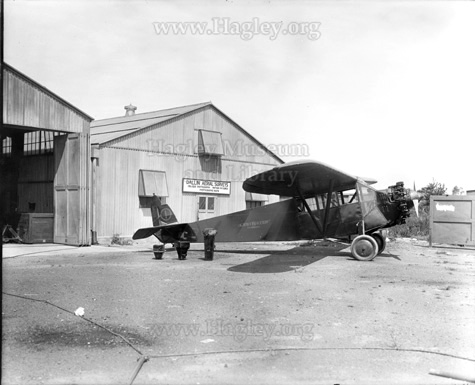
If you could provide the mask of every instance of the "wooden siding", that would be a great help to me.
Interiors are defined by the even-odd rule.
[[[89,133],[89,125],[92,118],[82,114],[73,107],[24,76],[7,66],[4,66],[3,75],[3,83],[4,101],[3,105],[4,123],[8,125],[45,129],[55,131],[82,133]]]
[[[54,212],[55,216],[54,231],[54,242],[75,245],[89,245],[91,238],[89,216],[89,168],[90,154],[89,135],[83,134],[69,134],[55,137],[54,152],[55,165],[54,188]]]
[[[257,144],[252,138],[210,107],[173,120],[144,131],[140,134],[135,134],[102,146],[98,151],[97,183],[96,226],[98,237],[110,237],[115,234],[129,238],[138,228],[152,226],[150,209],[140,209],[138,190],[140,169],[166,172],[169,196],[166,201],[173,210],[179,221],[188,222],[198,220],[198,194],[182,192],[182,182],[184,178],[226,181],[231,181],[231,195],[215,195],[217,200],[215,216],[246,209],[245,194],[241,184],[247,177],[269,169],[280,163],[275,157],[257,148]],[[199,157],[195,150],[198,129],[212,130],[221,132],[225,146],[225,155],[221,158],[219,171],[207,171],[206,158]],[[278,202],[279,197],[270,195],[268,203]],[[227,146],[233,150],[227,151]]]
[[[247,133],[234,123],[216,110],[213,106],[209,105],[201,109],[153,126],[130,135],[119,138],[102,146],[106,147],[127,148],[127,149],[142,150],[154,153],[173,153],[184,156],[198,156],[198,130],[205,130],[221,132],[224,148],[223,160],[228,160],[257,163],[269,165],[279,164],[278,159],[259,147],[258,143]]]

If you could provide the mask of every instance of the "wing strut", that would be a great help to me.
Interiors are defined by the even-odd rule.
[[[329,185],[329,189],[327,194],[327,198],[325,212],[323,227],[323,237],[325,238],[326,231],[328,222],[329,213],[331,205],[331,198],[333,191],[334,181],[335,180],[331,179]]]
[[[296,189],[299,196],[305,208],[309,214],[317,229],[321,234],[322,232],[322,227],[320,222],[318,218],[312,214],[312,212],[306,201],[302,195],[297,185],[296,188]]]

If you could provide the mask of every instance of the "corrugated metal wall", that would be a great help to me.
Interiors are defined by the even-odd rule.
[[[277,159],[259,148],[257,143],[234,124],[210,106],[206,108],[158,125],[141,133],[130,136],[101,147],[99,151],[99,165],[97,169],[97,229],[98,237],[109,237],[116,233],[122,236],[131,236],[137,228],[151,226],[152,222],[149,209],[140,209],[138,193],[139,169],[165,171],[167,176],[169,196],[167,202],[173,210],[180,221],[197,221],[197,194],[182,193],[182,178],[231,181],[231,195],[217,195],[216,216],[245,209],[245,193],[242,189],[242,182],[249,176],[269,169],[280,163]],[[225,154],[221,159],[221,172],[206,171],[206,161],[199,158],[196,151],[198,129],[221,131],[225,148]],[[278,196],[271,196],[269,203],[277,201]]]

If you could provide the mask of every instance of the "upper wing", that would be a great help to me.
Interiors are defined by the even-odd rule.
[[[273,194],[290,197],[302,195],[305,198],[314,196],[318,194],[328,193],[331,183],[333,183],[332,191],[342,191],[354,188],[357,181],[358,177],[347,174],[325,164],[313,161],[299,161],[295,162],[290,162],[276,167],[271,170],[263,172],[245,180],[242,187],[245,191],[264,194]],[[376,183],[376,180],[365,178],[365,182],[369,184]]]

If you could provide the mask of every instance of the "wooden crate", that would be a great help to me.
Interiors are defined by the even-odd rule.
[[[54,213],[22,213],[20,219],[17,232],[25,243],[52,243],[54,234]]]

